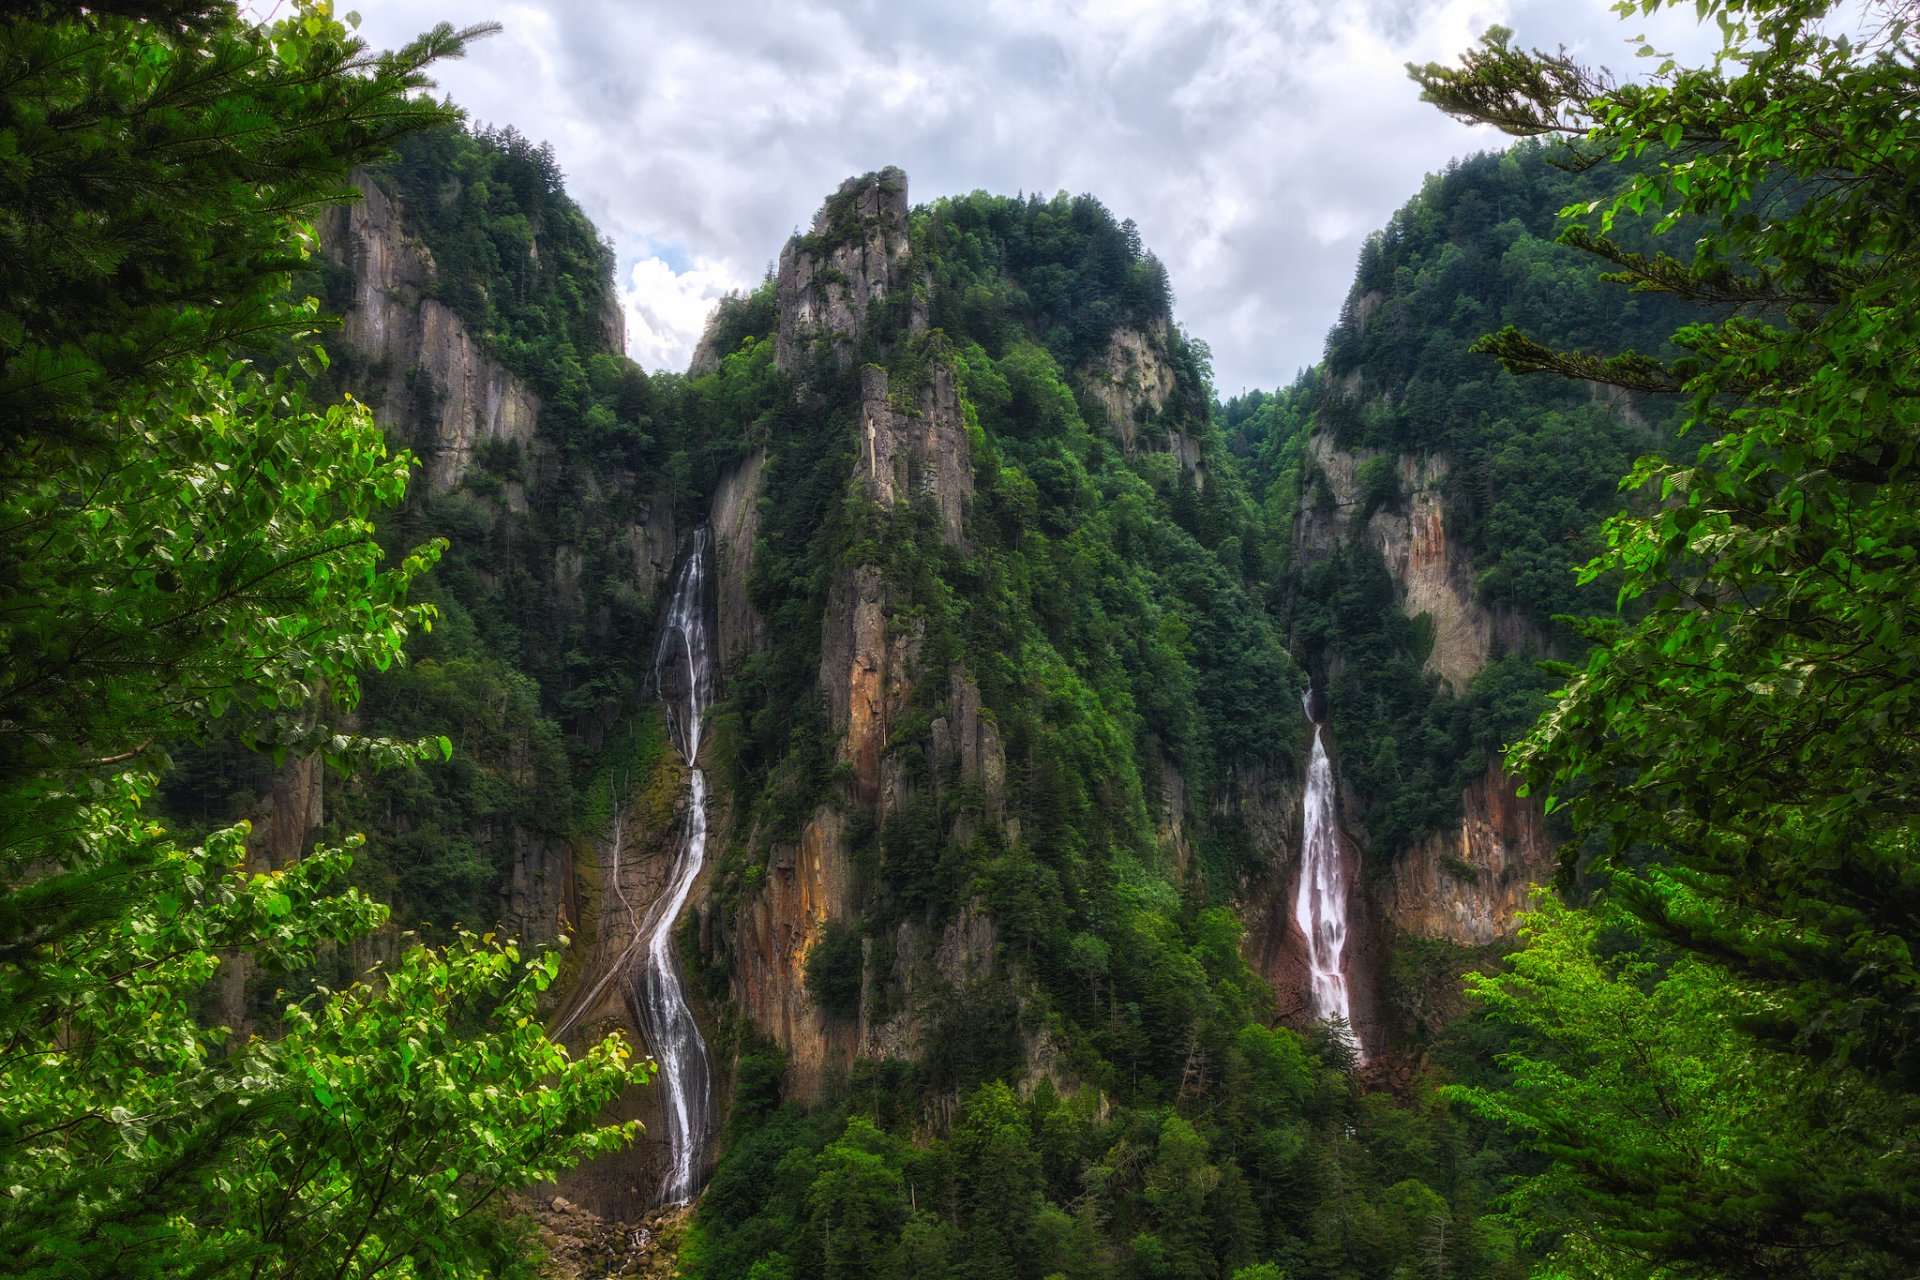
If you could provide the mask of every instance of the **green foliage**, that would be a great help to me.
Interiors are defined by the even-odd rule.
[[[648,425],[606,398],[589,368],[592,354],[608,349],[607,318],[616,304],[612,287],[613,254],[563,188],[563,179],[550,145],[537,145],[510,127],[474,132],[450,127],[410,134],[372,172],[395,193],[407,193],[406,223],[431,251],[434,270],[431,287],[485,344],[491,356],[530,383],[541,396],[542,433],[564,439],[588,432],[634,448],[643,445]],[[610,411],[603,421],[591,413],[596,406]]]
[[[1298,742],[1300,680],[1271,611],[1292,536],[1292,508],[1252,499],[1230,449],[1254,449],[1270,475],[1304,470],[1304,401],[1255,406],[1225,437],[1209,418],[1204,351],[1178,333],[1138,246],[1091,201],[1012,201],[977,195],[916,211],[911,246],[933,328],[914,334],[906,309],[869,314],[865,355],[885,366],[896,409],[911,409],[945,363],[953,373],[974,473],[964,546],[950,545],[929,502],[878,511],[851,485],[857,424],[851,378],[817,359],[791,385],[762,381],[735,412],[766,422],[767,479],[753,589],[770,641],[731,675],[721,721],[738,747],[725,781],[744,840],[725,857],[721,894],[749,890],[822,805],[844,813],[860,928],[834,926],[809,954],[808,990],[823,1008],[909,1011],[923,1040],[913,1061],[860,1063],[811,1115],[756,1099],[737,1120],[681,1263],[694,1276],[905,1274],[929,1277],[1217,1277],[1274,1258],[1297,1274],[1389,1276],[1397,1263],[1359,1231],[1325,1246],[1324,1266],[1303,1265],[1322,1217],[1375,1213],[1417,1234],[1410,1176],[1443,1202],[1448,1231],[1471,1231],[1505,1151],[1462,1173],[1432,1156],[1477,1144],[1430,1107],[1361,1107],[1333,1053],[1267,1025],[1273,995],[1247,966],[1233,901],[1264,861],[1242,817],[1194,798],[1230,796],[1252,776],[1289,772]],[[851,769],[834,770],[820,700],[821,636],[828,609],[851,608],[837,582],[879,581],[889,637],[911,637],[920,671],[884,747],[892,797],[883,822],[855,797]],[[1123,323],[1152,334],[1175,369],[1176,395],[1140,429],[1130,457],[1084,394],[1087,366]],[[897,939],[986,917],[995,953],[951,986],[918,972],[909,991],[892,989]],[[967,778],[935,748],[937,723],[952,735],[954,675],[978,688],[980,721],[1002,744],[1005,779]],[[1024,1098],[1012,1086],[1043,1036],[1086,1090],[1066,1099],[1046,1080]],[[767,346],[746,300],[722,312],[736,370]],[[1193,856],[1183,876],[1164,853],[1156,814],[1176,792]],[[1490,1274],[1506,1252],[1493,1242],[1446,1265],[1457,1276]],[[1199,477],[1165,449],[1177,430],[1200,453]],[[1322,1180],[1321,1154],[1332,1144],[1349,1164],[1341,1179]],[[1291,434],[1276,443],[1249,433],[1254,419]]]
[[[1612,1000],[1640,1011],[1641,989],[1599,985],[1561,948],[1562,976],[1522,967],[1538,998],[1501,1013],[1534,1037],[1513,1091],[1482,1097],[1553,1157],[1518,1203],[1533,1228],[1547,1216],[1528,1195],[1573,1197],[1592,1227],[1564,1250],[1573,1266],[1611,1274],[1623,1254],[1640,1266],[1728,1276],[1784,1268],[1834,1275],[1905,1275],[1920,1255],[1911,1212],[1920,1178],[1904,1151],[1920,1082],[1912,1025],[1915,815],[1915,483],[1916,269],[1912,210],[1914,52],[1906,13],[1888,5],[1864,42],[1826,34],[1827,3],[1707,3],[1727,46],[1708,69],[1662,64],[1652,82],[1617,86],[1561,56],[1523,53],[1497,28],[1460,70],[1426,67],[1415,76],[1444,109],[1521,130],[1559,132],[1616,187],[1580,210],[1598,221],[1564,238],[1612,267],[1614,281],[1713,309],[1672,337],[1681,354],[1564,352],[1509,327],[1482,344],[1509,368],[1681,392],[1697,447],[1690,459],[1642,459],[1626,479],[1657,494],[1656,506],[1614,518],[1586,578],[1617,577],[1624,615],[1587,626],[1592,654],[1514,760],[1603,847],[1593,871],[1637,929],[1676,957],[1652,997],[1683,1003],[1672,1015],[1698,1061],[1673,1123],[1698,1125],[1695,1160],[1618,1115],[1562,1116],[1540,1106],[1532,1085],[1559,1069],[1569,1090],[1619,1086],[1640,1050],[1587,1025]],[[1648,210],[1690,233],[1686,262],[1612,239],[1616,222]],[[1554,1024],[1578,1030],[1559,1042],[1540,1034]]]
[[[1283,393],[1224,406],[1241,454],[1268,485],[1265,508],[1291,523],[1304,506],[1317,529],[1346,522],[1346,545],[1309,551],[1282,578],[1291,647],[1311,666],[1321,668],[1343,775],[1364,807],[1371,847],[1389,858],[1458,817],[1459,792],[1531,724],[1557,681],[1532,667],[1574,647],[1555,620],[1609,607],[1616,577],[1579,578],[1574,569],[1600,550],[1604,519],[1620,508],[1619,481],[1635,455],[1660,438],[1667,407],[1640,395],[1598,397],[1490,367],[1468,349],[1489,322],[1547,323],[1579,343],[1660,344],[1677,314],[1672,301],[1654,298],[1611,299],[1586,256],[1551,239],[1562,205],[1600,193],[1600,178],[1557,168],[1544,147],[1523,146],[1450,165],[1366,244],[1345,309],[1329,340],[1326,364]],[[1392,580],[1362,531],[1377,512],[1401,509],[1401,462],[1414,457],[1444,474],[1436,482],[1450,551],[1469,554],[1477,571],[1473,597],[1494,616],[1524,624],[1541,648],[1517,654],[1499,652],[1467,689],[1450,689],[1423,674],[1433,643],[1431,620],[1399,618]],[[1339,447],[1361,451],[1350,510],[1340,510],[1331,483],[1305,459],[1305,441],[1314,423]]]
[[[0,742],[0,1268],[35,1275],[496,1275],[520,1250],[483,1205],[625,1137],[593,1117],[631,1075],[614,1040],[571,1062],[531,1016],[556,964],[483,939],[408,951],[388,972],[288,1008],[283,1024],[241,1044],[197,1018],[209,979],[240,959],[292,979],[382,923],[386,910],[357,890],[335,891],[357,837],[270,872],[248,868],[243,823],[187,847],[146,812],[168,744],[232,729],[275,756],[318,752],[334,763],[405,765],[452,749],[431,727],[404,741],[348,731],[364,670],[389,668],[433,613],[406,596],[439,547],[386,557],[373,535],[375,513],[401,500],[412,459],[390,454],[362,406],[316,404],[288,370],[268,377],[236,358],[236,339],[302,331],[313,315],[283,293],[312,231],[298,219],[341,192],[350,166],[448,111],[406,97],[428,62],[472,36],[443,27],[397,55],[373,57],[317,4],[256,28],[223,7],[155,3],[86,11],[45,4],[6,19],[0,143],[16,160],[3,180],[32,197],[9,200],[0,270],[11,283],[0,331],[8,418],[0,561],[10,604],[0,615]]]
[[[495,29],[438,27],[394,54],[376,54],[315,12],[264,29],[248,27],[217,5],[151,0],[98,13],[65,3],[12,6],[0,34],[6,113],[0,124],[7,162],[0,177],[0,411],[8,457],[35,440],[112,447],[100,410],[137,395],[156,371],[185,354],[249,345],[309,327],[307,314],[282,302],[286,273],[304,258],[305,219],[349,194],[348,170],[412,131],[447,119],[448,110],[411,96],[433,59],[459,55],[465,41]]]
[[[1132,221],[1118,223],[1093,196],[1015,199],[980,193],[936,201],[915,219],[914,245],[932,264],[932,324],[952,334],[966,334],[998,357],[1005,343],[1032,334],[1069,367],[1101,351],[1116,328],[1129,323],[1139,326],[1168,317],[1173,299],[1165,269],[1142,245]],[[1189,361],[1183,369],[1188,394],[1203,394],[1201,369]]]
[[[1458,1276],[1511,1275],[1510,1242],[1478,1218],[1494,1188],[1503,1153],[1482,1148],[1430,1099],[1361,1098],[1293,1032],[1250,1025],[1222,1053],[1223,1080],[1211,1106],[1115,1109],[1090,1090],[1065,1098],[1045,1079],[1025,1099],[1004,1083],[988,1082],[962,1092],[949,1129],[931,1134],[916,1124],[924,1096],[910,1079],[851,1088],[840,1109],[753,1111],[736,1125],[680,1262],[691,1277],[748,1277],[767,1270],[797,1278],[852,1274],[909,1274],[929,1280],[977,1277],[1227,1276],[1235,1274],[1398,1277],[1409,1264]]]
[[[1636,922],[1611,909],[1584,911],[1549,902],[1527,920],[1526,943],[1505,973],[1468,978],[1471,991],[1518,1036],[1501,1060],[1513,1073],[1501,1086],[1454,1089],[1459,1101],[1515,1132],[1526,1147],[1549,1158],[1545,1171],[1521,1182],[1505,1204],[1507,1218],[1574,1275],[1651,1276],[1664,1273],[1660,1259],[1695,1259],[1719,1274],[1737,1257],[1750,1275],[1786,1264],[1855,1275],[1902,1275],[1912,1227],[1899,1169],[1907,1162],[1886,1150],[1884,1137],[1912,1124],[1912,1101],[1860,1071],[1844,1070],[1815,1081],[1785,1056],[1758,1044],[1746,1029],[1752,998],[1710,962],[1668,954],[1635,934]]]
[[[828,927],[823,937],[810,948],[806,957],[805,980],[808,995],[828,1017],[846,1019],[858,1015],[864,968],[862,933],[856,928],[837,923]]]

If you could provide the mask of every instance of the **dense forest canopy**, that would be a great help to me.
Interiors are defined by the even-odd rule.
[[[1428,97],[1447,111],[1528,135],[1561,135],[1580,164],[1658,155],[1564,239],[1609,264],[1612,282],[1700,308],[1667,351],[1579,351],[1561,334],[1506,327],[1479,344],[1511,371],[1560,374],[1624,390],[1672,390],[1684,404],[1683,449],[1639,461],[1626,479],[1658,500],[1608,522],[1605,547],[1582,576],[1616,578],[1623,615],[1584,627],[1592,652],[1514,758],[1601,848],[1587,871],[1602,891],[1590,915],[1546,912],[1512,974],[1480,980],[1479,989],[1520,1036],[1511,1088],[1461,1095],[1553,1161],[1513,1197],[1513,1220],[1555,1246],[1561,1265],[1590,1274],[1908,1274],[1920,1250],[1913,1212],[1920,1176],[1908,1150],[1917,1114],[1913,1049],[1915,775],[1916,405],[1914,107],[1920,88],[1906,5],[1868,5],[1860,38],[1830,33],[1828,4],[1707,3],[1727,38],[1727,56],[1708,69],[1664,64],[1651,83],[1615,83],[1560,54],[1526,53],[1498,28],[1458,67],[1414,70]],[[1682,253],[1643,250],[1613,233],[1622,218],[1646,210],[1696,237]]]
[[[790,248],[830,291],[884,257],[901,287],[873,294],[851,332],[794,333],[790,271],[722,304],[689,373],[647,373],[621,353],[611,250],[569,195],[553,150],[507,127],[472,130],[424,95],[426,69],[490,30],[439,28],[396,54],[373,54],[318,0],[260,26],[223,4],[141,0],[102,7],[36,3],[0,18],[0,656],[0,1269],[35,1276],[535,1275],[545,1250],[509,1195],[621,1150],[635,1129],[605,1109],[650,1072],[601,1027],[568,1049],[543,1032],[584,960],[543,946],[596,917],[608,829],[678,830],[686,793],[647,675],[662,593],[694,530],[751,474],[751,642],[731,649],[702,748],[717,846],[677,945],[723,1083],[719,1157],[696,1205],[615,1232],[668,1240],[679,1275],[760,1280],[861,1276],[1290,1280],[1910,1275],[1920,1251],[1914,1015],[1916,700],[1916,63],[1904,9],[1880,4],[1843,40],[1822,0],[1703,0],[1727,42],[1720,61],[1620,83],[1496,28],[1456,66],[1411,69],[1430,101],[1524,140],[1447,166],[1366,243],[1322,362],[1289,386],[1215,403],[1206,345],[1176,322],[1172,283],[1135,228],[1091,196],[949,196],[907,209],[896,169],[848,182]],[[1373,1050],[1285,1005],[1261,937],[1285,916],[1314,685],[1366,901],[1462,828],[1468,792],[1510,762],[1544,801],[1564,872],[1512,953],[1360,922]],[[360,305],[366,262],[315,235],[314,219],[364,191],[390,203],[422,263],[419,290],[539,412],[529,433],[481,435],[442,476],[444,384],[315,332]],[[807,840],[844,843],[844,897],[812,920],[797,985],[824,1043],[902,1025],[904,1050],[843,1058],[808,1080],[742,998],[741,926]],[[863,606],[900,660],[877,784],[847,754],[826,683],[834,637]],[[1462,675],[1389,554],[1419,514],[1495,638]],[[946,395],[967,497],[950,523],[925,456],[896,500],[876,501],[875,415],[936,428]],[[324,813],[284,852],[249,824],[326,769]],[[1000,771],[950,759],[963,705]],[[897,247],[861,201],[901,194]],[[1461,897],[1489,891],[1480,868],[1441,858]]]

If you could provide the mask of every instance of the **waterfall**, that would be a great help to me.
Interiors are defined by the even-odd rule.
[[[666,707],[671,741],[690,768],[690,792],[684,838],[665,888],[644,917],[645,962],[627,984],[628,1003],[659,1064],[670,1158],[659,1196],[661,1205],[689,1203],[705,1174],[713,1105],[713,1074],[707,1046],[688,1006],[671,934],[705,860],[707,839],[706,778],[697,763],[704,717],[714,691],[714,653],[709,628],[709,530],[701,527],[676,580],[654,658],[653,681]]]
[[[1313,1016],[1318,1019],[1339,1019],[1348,1025],[1348,1038],[1361,1062],[1365,1060],[1364,1049],[1351,1027],[1350,993],[1342,955],[1346,944],[1348,887],[1337,834],[1334,781],[1319,722],[1312,719],[1311,691],[1303,699],[1303,709],[1315,727],[1304,796],[1302,865],[1294,909],[1295,921],[1307,942]]]

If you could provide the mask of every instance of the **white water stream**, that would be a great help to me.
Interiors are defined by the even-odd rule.
[[[645,941],[645,962],[627,981],[628,1003],[659,1065],[670,1158],[658,1199],[663,1206],[689,1203],[705,1178],[713,1105],[713,1076],[708,1050],[687,1002],[672,942],[673,929],[704,863],[707,842],[706,779],[697,763],[704,717],[715,689],[714,654],[708,621],[709,533],[703,526],[694,533],[693,547],[677,579],[655,653],[653,678],[667,711],[671,740],[690,768],[690,792],[684,839],[662,895],[648,908],[639,934]]]
[[[1364,1048],[1351,1028],[1351,1001],[1343,955],[1348,931],[1348,887],[1337,833],[1334,780],[1319,721],[1312,721],[1311,693],[1302,702],[1314,730],[1304,798],[1302,865],[1294,909],[1295,921],[1307,943],[1313,1017],[1324,1020],[1337,1019],[1348,1025],[1348,1038],[1360,1062],[1365,1060]]]

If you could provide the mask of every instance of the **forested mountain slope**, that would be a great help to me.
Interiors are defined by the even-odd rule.
[[[1254,394],[1224,406],[1221,425],[1271,511],[1291,517],[1294,538],[1284,610],[1290,649],[1325,682],[1351,828],[1365,845],[1370,884],[1387,923],[1428,939],[1478,947],[1508,937],[1528,884],[1548,878],[1551,844],[1536,801],[1521,800],[1498,763],[1501,750],[1535,720],[1554,681],[1537,662],[1576,656],[1580,642],[1556,617],[1608,612],[1614,584],[1603,578],[1581,585],[1571,570],[1599,552],[1601,522],[1627,502],[1617,487],[1634,459],[1667,439],[1674,404],[1554,379],[1519,379],[1468,347],[1504,325],[1553,334],[1579,349],[1660,351],[1687,313],[1668,298],[1635,295],[1601,281],[1592,257],[1555,241],[1559,210],[1599,199],[1619,175],[1564,170],[1548,147],[1524,144],[1452,164],[1367,242],[1323,364],[1277,395]],[[1623,222],[1620,237],[1639,245],[1645,232]]]
[[[282,858],[318,829],[369,829],[368,875],[415,928],[500,924],[535,940],[570,934],[570,1034],[637,1024],[601,981],[620,940],[610,884],[657,894],[688,829],[685,777],[646,685],[665,588],[700,526],[711,531],[710,617],[722,670],[699,761],[710,779],[708,864],[678,930],[678,950],[720,1078],[716,1160],[680,1260],[687,1274],[1223,1275],[1270,1260],[1299,1275],[1379,1274],[1437,1247],[1454,1275],[1499,1274],[1511,1245],[1477,1225],[1508,1156],[1430,1102],[1418,1052],[1457,1005],[1458,945],[1498,946],[1529,881],[1546,874],[1547,838],[1489,759],[1530,710],[1559,579],[1649,428],[1636,412],[1520,385],[1458,352],[1493,318],[1569,296],[1573,262],[1543,244],[1570,183],[1529,150],[1479,159],[1433,182],[1370,247],[1325,367],[1298,387],[1215,409],[1202,348],[1175,324],[1165,271],[1097,200],[969,196],[912,207],[897,169],[849,181],[782,253],[777,277],[716,313],[688,376],[644,373],[620,355],[607,252],[563,192],[550,156],[516,135],[425,134],[360,181],[364,200],[329,220],[317,290],[346,317],[333,369],[425,463],[391,538],[452,543],[428,590],[442,617],[407,666],[370,679],[362,717],[373,732],[450,731],[456,761],[324,790],[312,765],[240,783],[217,751],[188,758],[168,793],[185,810],[264,805]],[[1306,668],[1322,681],[1354,872],[1356,1021],[1381,1093],[1357,1085],[1347,1044],[1309,1023],[1296,897]],[[649,1207],[665,1160],[656,1085],[622,1104],[651,1134],[565,1183],[576,1202],[627,1219]],[[1449,657],[1429,616],[1450,602],[1469,642]],[[1483,1071],[1457,1033],[1444,1053],[1457,1070]],[[1432,388],[1470,374],[1477,391],[1436,402]],[[1439,563],[1422,589],[1408,565]]]

